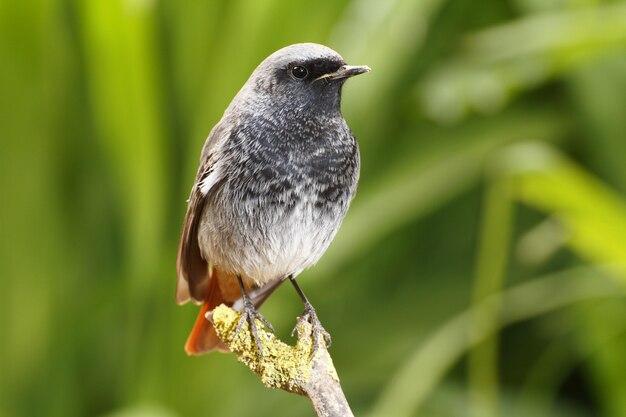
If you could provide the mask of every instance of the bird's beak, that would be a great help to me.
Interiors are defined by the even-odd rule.
[[[355,66],[345,65],[340,67],[337,71],[330,73],[325,74],[315,79],[315,81],[322,80],[320,79],[334,80],[347,78],[368,72],[371,70],[368,66]]]

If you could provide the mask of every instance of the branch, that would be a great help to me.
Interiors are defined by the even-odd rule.
[[[221,304],[213,310],[211,320],[220,339],[237,355],[239,360],[260,376],[263,384],[269,388],[276,388],[309,397],[318,416],[329,417],[354,417],[343,392],[331,358],[324,343],[320,344],[314,358],[309,360],[312,348],[311,327],[309,323],[302,321],[297,328],[298,338],[295,346],[289,346],[267,331],[261,322],[257,321],[257,329],[262,343],[263,359],[259,359],[258,350],[251,336],[247,324],[233,339],[233,334],[240,318],[241,313]]]

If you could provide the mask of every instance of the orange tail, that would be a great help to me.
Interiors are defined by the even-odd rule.
[[[226,302],[223,297],[219,286],[216,271],[214,271],[212,278],[211,276],[207,294],[193,328],[185,344],[185,350],[188,355],[198,355],[206,353],[216,349],[222,351],[228,351],[228,349],[218,337],[212,324],[205,316],[206,313],[222,303],[231,304]]]

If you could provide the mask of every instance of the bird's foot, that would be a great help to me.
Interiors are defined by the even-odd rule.
[[[321,323],[313,306],[309,303],[305,301],[305,308],[303,314],[298,319],[297,323],[292,332],[292,336],[295,334],[301,322],[308,322],[311,326],[312,352],[311,350],[310,360],[313,359],[319,348],[322,337],[326,347],[330,347],[332,342],[330,334],[325,330]]]
[[[261,339],[258,332],[256,322],[257,319],[263,323],[273,334],[274,330],[271,324],[256,308],[246,295],[243,301],[244,303],[242,313],[237,326],[232,337],[236,337],[242,329],[244,324],[248,322],[250,331],[258,350],[260,359],[263,360],[263,352]]]

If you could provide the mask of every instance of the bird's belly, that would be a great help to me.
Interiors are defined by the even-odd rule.
[[[317,207],[311,203],[300,202],[290,205],[274,205],[262,208],[255,206],[246,207],[245,204],[230,208],[222,206],[209,205],[204,212],[199,235],[199,241],[203,256],[225,271],[248,277],[260,284],[264,284],[291,275],[295,275],[317,262],[328,247],[338,228],[345,210],[335,210]]]

